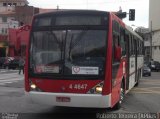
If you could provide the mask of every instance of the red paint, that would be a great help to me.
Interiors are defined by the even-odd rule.
[[[57,80],[53,79],[55,80],[51,79],[50,80],[48,79],[41,79],[31,78],[32,82],[33,83],[40,89],[45,92],[49,92],[62,93],[86,93],[96,85],[102,81],[103,80],[76,80],[78,79],[72,80]]]
[[[120,90],[123,77],[124,76],[127,74],[123,74],[123,63],[124,61],[126,65],[126,60],[124,59],[126,58],[122,59],[119,67],[118,70],[115,81],[114,82],[114,86],[112,88],[111,99],[111,103],[112,107],[119,101],[120,95]]]
[[[103,95],[107,95],[111,93],[111,86],[112,74],[111,69],[112,71],[112,56],[111,58],[112,54],[112,17],[110,12],[109,19],[109,25],[108,38],[108,42],[107,49],[106,54],[107,52],[106,60],[107,58],[106,66],[104,67],[106,67],[105,71],[107,72],[105,72],[106,76],[105,74],[104,88],[102,93]]]
[[[8,36],[6,35],[1,35],[0,33],[0,42],[8,41],[7,40]]]
[[[9,50],[9,56],[15,57],[17,56],[21,56],[21,54],[19,54],[23,51],[20,51],[22,45],[23,46],[27,46],[27,42],[29,41],[29,37],[30,27],[29,25],[24,25],[26,26],[23,26],[17,29],[9,28],[9,47],[10,45]],[[23,52],[25,52],[24,50]]]
[[[29,46],[30,40],[28,40],[27,43],[26,50],[26,54],[25,67],[25,79],[24,83],[25,87],[25,91],[28,92],[30,91],[30,87],[29,82],[30,84],[29,79],[29,74],[28,76],[29,68],[29,58],[30,58],[29,54],[30,44]],[[29,34],[28,38],[30,38],[31,33],[31,29],[28,33]],[[33,18],[32,22],[33,24],[34,16]],[[30,29],[32,27],[31,25]]]
[[[115,14],[111,13],[112,19],[112,20],[116,20],[121,26],[125,28],[126,26],[122,20],[118,18]]]
[[[105,71],[105,77],[104,84],[103,88],[102,95],[106,95],[111,94],[111,107],[113,107],[119,100],[121,82],[123,77],[126,77],[126,74],[123,74],[123,62],[127,63],[125,58],[121,59],[121,61],[116,77],[115,82],[113,88],[112,85],[112,45],[112,21],[115,20],[123,27],[125,28],[125,24],[115,15],[113,13],[109,13],[109,23],[108,38],[105,40],[109,41],[107,43],[106,55],[107,54],[106,58]],[[32,83],[36,84],[38,88],[45,92],[65,93],[77,93],[84,94],[86,93],[95,86],[103,80],[79,80],[75,79],[75,80],[51,79],[43,79],[35,78],[31,78],[29,79],[33,82]],[[29,83],[28,70],[29,51],[29,47],[27,44],[27,49],[26,58],[28,58],[26,61],[25,80],[25,90],[28,91],[30,90]],[[87,87],[82,89],[74,88],[70,88],[71,83],[73,86],[78,85],[82,85],[87,84]],[[76,72],[80,71],[79,70],[78,68],[74,68],[76,69],[72,69]],[[125,65],[125,69],[126,71],[126,67]]]

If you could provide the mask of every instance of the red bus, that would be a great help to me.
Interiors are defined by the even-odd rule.
[[[79,107],[100,108],[119,108],[124,99],[124,95],[133,87],[138,84],[142,74],[143,60],[143,39],[139,36],[123,23],[115,14],[108,12],[92,10],[71,10],[69,11],[59,11],[35,15],[33,19],[30,35],[29,46],[28,45],[27,55],[25,77],[25,87],[26,95],[32,99],[35,102],[47,104],[55,106]]]

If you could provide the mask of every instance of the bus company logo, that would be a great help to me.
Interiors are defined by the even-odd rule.
[[[80,71],[80,67],[73,67],[73,71],[76,73],[78,73]]]

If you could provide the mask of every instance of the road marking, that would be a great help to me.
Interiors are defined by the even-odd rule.
[[[0,81],[0,85],[4,85],[14,83],[19,81],[14,81],[12,82],[5,82],[1,83]]]
[[[4,85],[8,83],[9,85],[9,83],[13,83],[17,82],[21,80],[22,80],[23,82],[24,78],[13,78],[15,79],[10,78],[12,79],[0,80],[0,85]]]
[[[142,80],[145,82],[160,82],[160,79],[155,79],[153,80]]]
[[[139,83],[143,85],[145,86],[145,85],[153,86],[154,85],[158,87],[159,86],[160,88],[160,80],[144,80],[141,82]],[[148,86],[146,87],[149,88]]]
[[[22,78],[23,77],[24,79],[24,75],[19,75],[16,73],[17,74],[13,73],[11,74],[1,74],[0,77],[0,81],[3,80],[11,79],[15,78],[13,79],[18,78]]]
[[[2,75],[10,75],[17,74],[18,76],[18,72],[8,72],[6,73],[1,73],[3,74],[0,73]]]
[[[3,85],[8,85],[6,84],[17,82],[21,80],[23,81],[24,79],[24,75],[18,75],[18,71],[14,70],[14,72],[12,72],[8,70],[8,73],[0,73],[0,83],[1,87]],[[3,70],[0,71],[5,72]],[[7,71],[6,70],[6,72],[7,72]],[[15,71],[16,71],[16,72],[15,73]]]
[[[134,89],[144,89],[155,88],[160,88],[160,87],[148,87],[144,88],[146,87],[140,88],[141,87],[137,88]]]
[[[5,73],[3,72],[8,72],[6,71],[2,70],[4,71],[0,71],[0,72]]]
[[[160,87],[149,87],[145,88],[135,88],[131,90],[131,92],[138,93],[151,93],[154,94],[152,93],[156,94],[160,94],[160,91],[158,91],[157,90],[158,88],[160,90]],[[156,89],[156,92],[155,90]]]
[[[7,82],[11,82],[21,80],[25,79],[23,78],[10,78],[12,79],[0,80],[0,83]]]
[[[143,92],[137,91],[139,92],[135,91],[130,91],[134,93],[145,94],[159,94],[160,96],[160,92]]]
[[[18,73],[18,70],[6,70],[2,69],[4,70],[0,69],[0,73],[3,73],[1,74],[9,72],[10,73]]]
[[[13,82],[6,82],[4,83],[9,83],[9,84]]]
[[[5,83],[0,83],[1,86],[5,85]]]

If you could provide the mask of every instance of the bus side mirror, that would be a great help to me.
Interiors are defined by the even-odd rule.
[[[120,46],[116,46],[115,49],[115,60],[116,60],[120,61],[122,53],[122,50]]]

